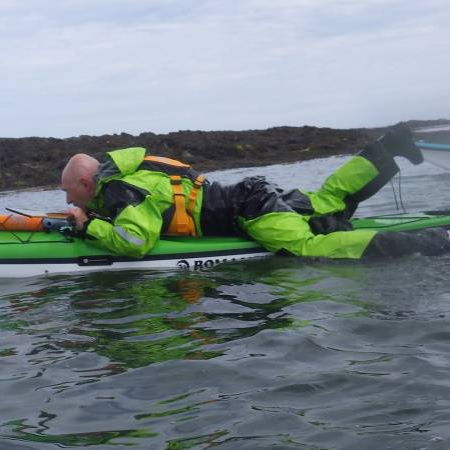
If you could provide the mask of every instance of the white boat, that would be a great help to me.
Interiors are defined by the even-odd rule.
[[[442,168],[450,171],[450,144],[428,143],[424,141],[417,141],[416,144],[422,151],[424,156],[425,161]]]

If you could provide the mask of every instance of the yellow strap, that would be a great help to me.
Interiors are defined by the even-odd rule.
[[[177,167],[190,168],[191,166],[187,164],[180,162],[180,161],[165,157],[153,156],[146,156],[145,155],[144,160],[148,161],[152,161],[157,163],[161,163]]]
[[[193,216],[195,205],[196,199],[200,189],[203,184],[205,180],[205,176],[200,175],[193,181],[193,186],[190,192],[189,197],[188,207],[187,209],[189,213]]]
[[[175,175],[170,176],[173,194],[175,210],[171,221],[167,231],[168,234],[180,235],[186,235],[195,236],[196,232],[193,219],[187,214],[185,203],[185,195],[183,189],[181,176]]]

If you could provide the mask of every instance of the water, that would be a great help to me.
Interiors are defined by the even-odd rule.
[[[353,262],[306,263],[294,258],[277,258],[224,265],[201,272],[143,272],[103,273],[3,281],[0,302],[0,449],[118,448],[155,449],[448,449],[450,440],[450,284],[448,276],[450,257],[415,257],[362,264]],[[403,204],[410,211],[450,207],[449,174],[425,164],[415,167],[404,164],[401,185]],[[316,189],[320,181],[346,158],[332,158],[299,164],[247,170],[211,173],[210,178],[232,181],[248,173],[263,173],[287,188],[299,184],[306,190]],[[10,193],[0,196],[0,206],[44,209],[65,207],[63,194],[53,191]],[[362,215],[396,212],[392,186],[388,186],[361,208]]]

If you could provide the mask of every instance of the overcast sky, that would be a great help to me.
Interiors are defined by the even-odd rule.
[[[164,132],[183,130],[210,130],[264,128],[283,125],[300,126],[307,124],[342,128],[385,125],[408,119],[450,118],[450,0],[0,0],[0,137],[43,136],[66,137],[84,134]]]

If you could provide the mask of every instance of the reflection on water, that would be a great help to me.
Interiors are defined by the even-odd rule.
[[[304,265],[296,259],[274,258],[269,261],[256,261],[246,265],[244,273],[242,264],[232,264],[220,270],[198,273],[174,272],[164,277],[132,272],[97,274],[69,277],[56,277],[40,280],[26,290],[1,296],[5,301],[1,306],[2,315],[0,329],[37,337],[29,354],[33,363],[55,362],[58,358],[67,359],[67,352],[91,351],[108,359],[108,367],[100,369],[102,376],[169,360],[186,359],[209,359],[223,354],[223,350],[214,350],[222,344],[252,336],[263,330],[292,329],[310,325],[310,321],[291,316],[289,312],[297,303],[321,301],[336,301],[338,296],[328,293],[326,287],[333,278],[345,304],[361,307],[362,303],[343,292],[355,275],[354,269],[335,266],[325,266],[320,270]],[[18,354],[14,348],[7,348],[1,354]],[[341,286],[336,284],[338,278],[347,281]],[[91,372],[93,380],[97,375]]]
[[[18,292],[9,292],[1,297],[1,328],[6,337],[0,354],[11,370],[3,380],[15,384],[29,383],[36,392],[45,391],[53,397],[46,409],[64,392],[71,392],[84,385],[100,381],[104,378],[126,373],[131,369],[144,368],[167,361],[188,360],[207,360],[220,357],[245,358],[253,356],[243,354],[240,343],[261,333],[272,330],[281,332],[292,331],[315,326],[314,319],[295,314],[295,306],[302,303],[329,302],[333,300],[326,287],[329,275],[346,280],[354,274],[338,267],[315,269],[289,259],[275,260],[267,262],[257,261],[244,267],[239,263],[219,270],[201,273],[173,273],[164,277],[138,273],[93,274],[68,278],[57,277],[31,282],[26,288],[18,287]],[[25,420],[19,416],[15,422],[8,421],[9,433],[4,434],[23,439],[67,444],[87,445],[130,435],[130,431],[116,430],[103,436],[82,433],[79,443],[74,435],[64,435],[60,440],[48,439],[47,435],[59,414],[47,411],[44,415],[40,409],[39,416]],[[160,412],[143,412],[134,415],[136,420],[190,413],[199,407],[195,404],[173,409],[159,406]],[[348,314],[358,302],[351,299],[348,305],[335,309],[334,314]],[[46,439],[40,440],[28,430],[35,425]],[[266,351],[262,347],[256,355],[263,357]],[[239,352],[233,350],[234,341],[238,343]],[[171,399],[162,403],[170,405],[176,400]],[[133,427],[133,433],[143,431]]]
[[[0,299],[0,448],[56,449],[63,447],[110,449],[125,446],[142,449],[313,449],[448,448],[450,332],[450,286],[448,280],[450,257],[431,258],[415,257],[366,263],[307,261],[296,258],[275,258],[229,264],[199,272],[119,272],[3,281]],[[402,180],[402,198],[409,211],[449,207],[448,173],[426,171],[423,166],[410,168]],[[307,171],[299,165],[272,167],[271,177],[283,174],[287,184],[302,177],[307,188],[314,188],[314,176],[340,163],[339,158],[308,163]],[[392,187],[388,186],[362,209],[363,214],[395,212]],[[22,201],[30,206],[29,197],[3,197],[0,202]]]

